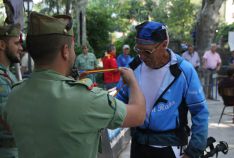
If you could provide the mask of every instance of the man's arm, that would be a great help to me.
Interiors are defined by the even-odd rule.
[[[219,71],[221,67],[222,61],[220,55],[218,53],[218,56],[219,60],[217,64],[216,71]]]
[[[144,122],[145,116],[146,115],[145,100],[144,96],[140,89],[136,80],[134,74],[132,70],[128,68],[120,68],[120,71],[123,79],[123,83],[126,83],[130,90],[130,96],[129,94],[128,104],[126,105],[127,113],[127,114],[123,123],[122,127],[132,127],[140,125]]]
[[[203,152],[205,150],[208,132],[208,114],[209,116],[207,105],[203,91],[202,87],[199,80],[198,76],[194,69],[192,69],[188,78],[190,79],[188,83],[188,88],[187,92],[185,96],[186,102],[192,117],[191,116],[192,121],[191,134],[192,132],[191,138],[187,147],[185,151],[186,155],[187,155],[192,158],[199,157]]]

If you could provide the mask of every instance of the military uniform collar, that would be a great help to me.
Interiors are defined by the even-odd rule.
[[[4,70],[5,71],[9,69],[5,66],[1,64],[0,65],[0,69]]]
[[[71,81],[76,81],[72,78],[70,78],[58,73],[55,71],[47,69],[38,69],[36,70],[32,73],[31,78],[42,78],[51,80],[55,80],[60,81],[58,80]]]

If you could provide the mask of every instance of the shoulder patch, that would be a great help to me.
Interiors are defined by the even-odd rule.
[[[88,78],[84,78],[86,79],[82,79],[77,81],[78,83],[86,86],[88,90],[92,90],[94,86],[92,80]]]
[[[2,95],[7,94],[7,85],[0,85],[0,94]],[[9,89],[9,88],[8,87],[8,89]]]
[[[66,82],[70,85],[85,85],[83,86],[87,87],[88,90],[92,90],[94,86],[94,85],[91,79],[87,78],[83,79],[75,81],[72,81],[70,80]]]

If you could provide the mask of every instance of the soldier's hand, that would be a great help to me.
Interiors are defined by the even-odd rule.
[[[124,67],[120,67],[122,68],[119,68],[119,70],[121,74],[123,81],[123,82],[129,86],[130,86],[134,83],[136,83],[136,79],[134,74],[132,70],[132,69]]]

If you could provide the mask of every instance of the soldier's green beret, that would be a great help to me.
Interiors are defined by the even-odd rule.
[[[20,26],[20,24],[9,24],[11,25],[0,26],[0,36],[3,37],[3,36],[6,37],[17,37],[19,36],[21,31]]]
[[[71,17],[66,15],[61,15],[52,17],[37,13],[38,12],[33,12],[30,14],[29,23],[29,27],[28,36],[36,36],[47,35],[58,34],[70,36],[73,36],[72,21]]]

